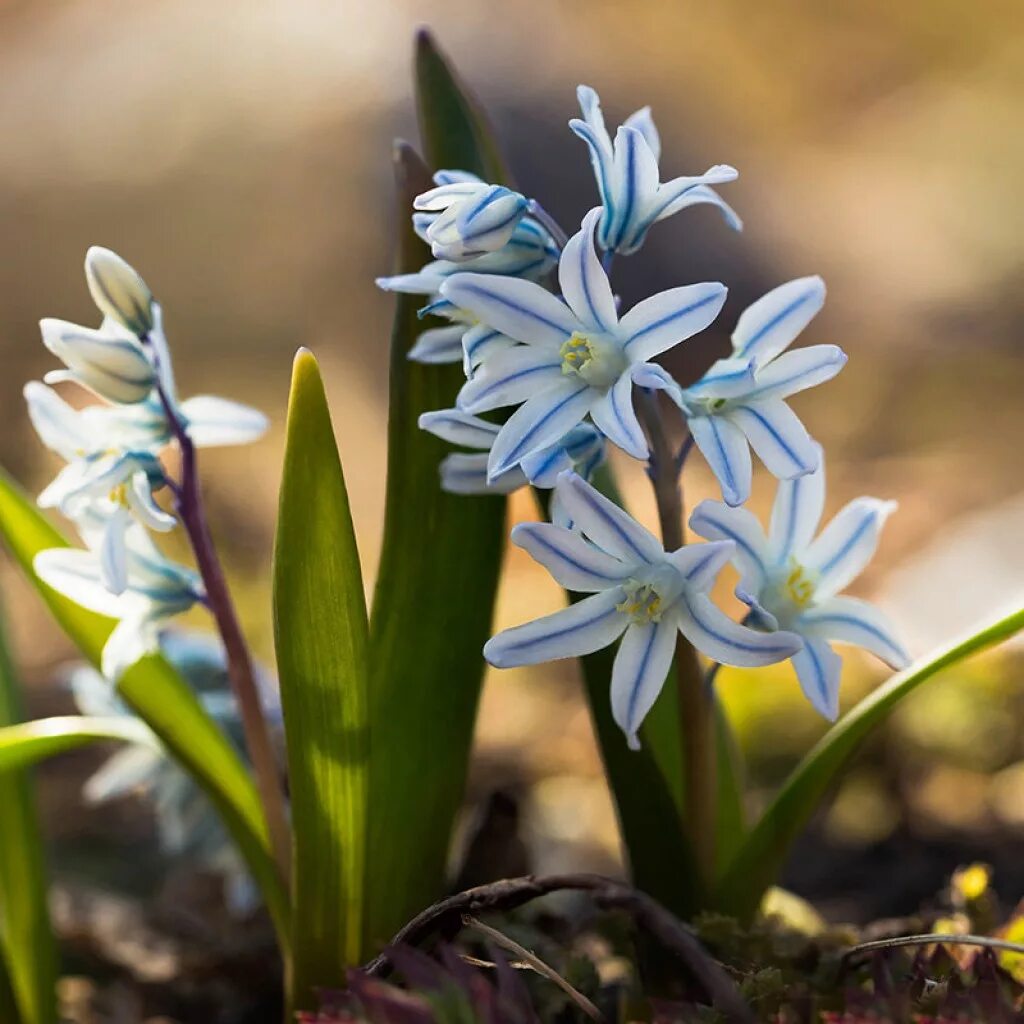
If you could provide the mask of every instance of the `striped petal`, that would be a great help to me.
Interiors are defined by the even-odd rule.
[[[654,222],[661,221],[687,208],[698,205],[711,205],[719,210],[728,226],[737,232],[743,229],[743,221],[732,207],[712,188],[702,183],[690,187],[669,201],[663,203],[654,218]],[[672,183],[666,183],[659,192],[658,202],[662,204],[662,193]]]
[[[706,591],[712,587],[720,572],[734,558],[735,546],[731,539],[709,541],[702,544],[688,544],[667,555],[667,561],[677,569],[691,589]]]
[[[607,231],[608,248],[627,254],[639,246],[642,237],[636,240],[638,226],[643,220],[659,186],[659,173],[658,162],[641,132],[625,125],[619,128],[614,141],[611,183],[611,224]]]
[[[794,634],[785,632],[765,633],[750,629],[735,622],[717,607],[706,594],[686,590],[677,606],[681,631],[696,648],[712,660],[722,664],[744,667],[756,667],[774,663],[790,657],[802,647],[802,641]]]
[[[601,215],[599,207],[588,212],[579,231],[567,241],[559,263],[559,281],[562,293],[570,308],[583,326],[592,331],[611,333],[618,322],[615,301],[607,275],[602,267],[594,246],[594,234]]]
[[[573,461],[561,441],[549,447],[542,449],[524,458],[519,467],[530,483],[539,488],[550,489],[554,487],[558,477],[562,472],[573,469]]]
[[[540,285],[516,278],[470,273],[451,275],[440,287],[441,295],[485,324],[518,341],[557,350],[567,338],[581,326],[566,305]]]
[[[805,558],[805,565],[819,574],[815,592],[818,599],[822,600],[840,592],[861,573],[876,551],[885,521],[897,506],[895,502],[863,497],[851,502],[840,511],[808,549]]]
[[[128,508],[118,507],[108,519],[103,534],[98,554],[100,574],[103,584],[112,594],[121,595],[127,587],[128,579],[127,552],[125,541],[125,533],[132,520]]]
[[[714,321],[726,300],[727,290],[723,284],[709,282],[671,289],[655,295],[639,303],[621,318],[619,330],[627,354],[633,362],[645,362],[704,329]]]
[[[806,638],[802,649],[792,656],[792,660],[802,691],[814,708],[829,721],[835,721],[839,714],[839,695],[842,660],[823,639]]]
[[[552,387],[565,383],[567,379],[562,372],[562,361],[558,353],[533,346],[517,345],[512,348],[494,354],[461,389],[457,398],[457,405],[465,411],[477,413],[521,403]]]
[[[781,479],[788,479],[814,471],[820,463],[820,446],[811,438],[795,413],[780,399],[769,399],[733,407],[729,411],[729,418],[745,435],[753,449],[773,475]]]
[[[732,398],[748,394],[755,385],[755,369],[752,361],[745,359],[723,359],[715,362],[700,380],[683,391],[683,402],[688,400]]]
[[[655,159],[659,159],[661,154],[661,144],[660,137],[652,116],[650,106],[645,106],[629,116],[622,124],[626,127],[633,128],[642,135]]]
[[[575,473],[564,473],[559,478],[556,488],[563,505],[578,528],[591,540],[609,554],[634,567],[641,564],[658,562],[665,557],[661,542],[622,509]]]
[[[730,506],[742,505],[749,497],[752,478],[752,463],[748,442],[740,429],[723,416],[697,416],[689,418],[689,427],[695,443],[702,453],[719,482],[724,500]]]
[[[631,373],[627,372],[622,374],[612,387],[591,408],[590,415],[599,430],[614,444],[633,457],[639,459],[647,459],[649,452],[647,441],[636,415],[633,403],[633,379]]]
[[[820,523],[825,501],[825,469],[823,458],[816,471],[793,479],[780,481],[771,513],[769,532],[769,542],[777,564],[785,563],[792,556],[802,554],[811,543]]]
[[[444,409],[421,414],[418,420],[418,427],[447,442],[468,448],[488,451],[498,433],[500,426],[458,409]]]
[[[611,555],[585,540],[580,534],[549,523],[520,523],[511,532],[511,541],[525,550],[539,563],[545,567],[557,583],[568,590],[578,592],[599,592],[619,585],[629,577],[630,567]]]
[[[587,144],[593,169],[603,203],[607,207],[610,202],[613,152],[612,143],[606,127],[598,95],[594,89],[581,84],[577,89],[577,97],[583,116],[582,120],[574,118],[569,121],[569,128]],[[602,224],[602,230],[607,230],[607,224]],[[602,246],[606,248],[604,241],[602,236]]]
[[[483,452],[455,453],[446,456],[441,462],[439,468],[442,490],[449,493],[470,495],[510,493],[527,485],[528,481],[522,472],[517,468],[501,475],[492,482],[488,482],[487,469],[487,454]]]
[[[599,393],[577,378],[561,378],[557,383],[525,401],[501,428],[492,448],[489,461],[489,474],[494,478],[517,465],[527,456],[558,441],[562,436],[582,421],[592,406]]]
[[[463,366],[467,379],[471,379],[477,369],[485,360],[499,352],[515,347],[518,343],[492,328],[476,325],[464,331],[462,336]]]
[[[113,617],[120,617],[125,611],[125,599],[113,593],[106,587],[98,560],[91,552],[70,548],[61,548],[42,551],[34,558],[33,567],[36,574],[45,584],[81,606],[97,613]]]
[[[487,642],[483,651],[485,659],[495,667],[506,668],[586,655],[610,645],[622,634],[628,623],[628,618],[615,607],[625,599],[620,587],[587,598],[564,609],[526,624],[503,631]]]
[[[894,669],[904,668],[910,661],[908,653],[896,636],[895,631],[887,616],[875,606],[860,599],[844,596],[837,596],[829,599],[810,609],[801,616],[799,624],[801,631],[820,639],[852,644],[869,651],[879,657]]]
[[[79,452],[90,450],[95,439],[90,437],[90,432],[80,413],[67,403],[52,388],[33,380],[25,385],[23,391],[31,423],[46,447],[67,460],[76,458]]]
[[[677,625],[675,615],[669,614],[656,623],[631,624],[626,630],[614,661],[611,682],[611,703],[613,718],[625,734],[630,749],[640,749],[638,731],[644,719],[653,706],[668,675],[676,645]]]
[[[465,330],[465,326],[456,324],[448,326],[429,329],[421,333],[413,346],[408,352],[406,358],[412,361],[428,364],[441,364],[459,362],[463,359],[462,337]]]
[[[762,366],[789,346],[823,306],[825,299],[825,284],[820,277],[815,276],[793,280],[774,289],[748,307],[740,316],[732,336],[735,355],[755,358]]]
[[[705,500],[697,505],[689,519],[689,527],[700,536],[713,541],[730,540],[735,546],[731,556],[741,575],[740,588],[748,593],[758,593],[766,578],[769,561],[768,545],[761,525],[757,518],[747,509],[730,507],[724,503],[711,500]]]
[[[830,380],[838,374],[847,363],[847,355],[836,345],[818,345],[786,352],[774,359],[757,372],[755,384],[748,394],[750,399],[783,398]]]

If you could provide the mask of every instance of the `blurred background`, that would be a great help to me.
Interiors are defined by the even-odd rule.
[[[389,267],[392,223],[389,153],[393,136],[415,137],[410,81],[411,33],[428,22],[489,111],[520,185],[570,226],[596,201],[585,146],[566,129],[578,81],[598,88],[611,124],[649,102],[663,137],[663,177],[731,162],[742,177],[722,190],[747,223],[737,236],[709,208],[688,212],[660,226],[616,280],[627,306],[651,291],[697,280],[722,279],[732,290],[721,325],[677,352],[670,367],[685,383],[721,354],[738,311],[767,289],[798,275],[822,273],[830,299],[804,340],[842,344],[851,362],[836,382],[796,399],[798,411],[829,452],[829,513],[862,492],[900,501],[878,557],[854,592],[881,601],[919,654],[1019,598],[1024,590],[1024,513],[1020,445],[1024,430],[1024,261],[1020,209],[1024,162],[1024,21],[1018,0],[969,5],[940,0],[824,5],[811,0],[688,2],[366,2],[362,0],[63,0],[40,4],[0,1],[0,353],[1,463],[35,491],[56,471],[24,417],[20,387],[52,366],[35,326],[42,315],[93,323],[81,262],[91,243],[113,247],[139,268],[162,300],[183,392],[217,392],[264,408],[274,427],[261,445],[203,456],[214,521],[256,650],[272,660],[268,575],[290,360],[297,345],[309,345],[323,362],[369,581],[376,565],[382,507],[389,298],[372,285]],[[1005,898],[1024,894],[1024,694],[1019,647],[970,663],[909,699],[856,766],[793,860],[785,883],[837,920],[914,912],[966,858],[989,862]],[[572,666],[490,674],[484,694],[464,834],[485,824],[521,864],[485,859],[482,871],[618,868],[614,819]],[[83,894],[120,893],[123,914],[150,919],[170,883],[152,844],[152,825],[135,805],[83,810],[78,787],[98,760],[86,755],[41,772],[67,928],[83,927]],[[749,762],[752,810],[822,730],[787,669],[719,676]],[[16,650],[40,713],[69,708],[54,671],[72,653],[6,559],[0,569]],[[519,553],[510,554],[498,612],[504,626],[558,606],[558,590]],[[140,951],[118,951],[116,925],[103,954],[135,971],[179,970],[158,924]],[[843,700],[852,703],[885,676],[879,664],[849,654]],[[653,509],[639,465],[621,465],[631,508],[653,523]],[[715,494],[709,475],[696,456],[686,471],[687,503]],[[766,512],[774,489],[762,471],[756,482],[755,509]],[[512,515],[534,514],[523,495]]]

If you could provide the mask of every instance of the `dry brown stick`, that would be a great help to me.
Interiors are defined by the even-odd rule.
[[[555,970],[529,950],[501,932],[469,915],[463,915],[462,922],[466,926],[488,938],[496,945],[511,953],[536,973],[546,978],[563,991],[590,1019],[603,1024],[605,1019],[593,1002],[577,990]]]
[[[920,945],[942,944],[959,945],[970,945],[1024,955],[1024,944],[988,936],[952,934],[923,934],[907,936],[898,936],[866,942],[852,947],[843,953],[842,960],[847,961],[860,954],[892,948]]]
[[[435,933],[451,940],[460,930],[463,916],[512,910],[538,898],[557,891],[586,891],[599,906],[623,910],[678,958],[701,985],[713,1004],[731,1024],[753,1024],[755,1018],[724,969],[710,957],[687,927],[648,895],[625,884],[599,875],[578,873],[546,876],[525,876],[482,885],[448,897],[428,907],[405,925],[392,939],[390,946],[419,945]],[[386,950],[363,968],[368,975],[381,975],[389,969],[390,961]]]

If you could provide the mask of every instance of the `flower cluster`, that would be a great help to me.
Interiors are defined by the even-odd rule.
[[[39,496],[40,506],[56,508],[71,520],[87,548],[44,550],[35,559],[34,570],[44,582],[85,607],[120,620],[103,650],[103,674],[115,680],[140,657],[157,648],[160,631],[170,618],[205,600],[202,582],[193,570],[169,561],[154,544],[148,531],[168,532],[175,528],[179,517],[160,504],[159,497],[171,492],[179,506],[183,488],[166,471],[159,455],[171,441],[192,447],[244,444],[260,437],[266,428],[266,418],[254,409],[211,395],[179,400],[160,305],[138,273],[112,251],[94,246],[87,254],[85,265],[88,288],[104,319],[97,330],[50,318],[40,322],[44,344],[65,366],[24,387],[30,419],[43,443],[67,464]],[[92,393],[99,402],[80,409],[69,404],[51,385],[71,382]]]
[[[615,259],[638,252],[654,224],[698,203],[718,208],[731,228],[741,229],[740,219],[713,188],[738,177],[734,168],[719,164],[699,175],[661,181],[659,136],[648,107],[634,113],[610,136],[594,89],[578,87],[582,117],[569,125],[587,145],[600,201],[570,238],[537,200],[456,170],[440,171],[433,188],[414,200],[413,226],[435,258],[418,272],[377,280],[382,288],[425,296],[421,313],[447,322],[423,331],[408,356],[422,363],[461,362],[466,378],[451,407],[421,416],[420,427],[470,452],[452,453],[441,462],[441,486],[455,493],[510,492],[527,485],[554,490],[550,524],[519,524],[511,535],[568,590],[587,595],[569,608],[499,634],[483,650],[488,661],[500,668],[584,655],[620,640],[611,683],[611,707],[631,746],[669,671],[679,634],[715,663],[754,667],[791,658],[812,706],[831,719],[837,716],[840,661],[829,641],[854,642],[899,667],[907,656],[879,612],[862,601],[837,595],[871,557],[891,504],[863,498],[846,507],[817,540],[812,540],[824,503],[823,455],[786,400],[839,374],[847,358],[835,344],[788,349],[823,306],[826,286],[818,276],[792,280],[769,292],[742,312],[732,334],[732,352],[686,387],[654,360],[712,325],[723,308],[728,290],[719,282],[690,283],[647,297],[623,312],[609,276]],[[723,501],[701,503],[689,525],[708,542],[666,551],[663,544],[593,486],[608,444],[649,464],[650,475],[679,474],[692,446],[700,450],[718,480]],[[751,450],[780,482],[768,537],[747,509],[753,470]],[[709,590],[728,561],[742,573],[736,595],[751,609],[742,623],[733,622],[711,601]],[[678,409],[686,438],[671,466],[651,457],[652,439],[668,437],[661,408]],[[499,422],[485,417],[502,408],[509,411]],[[656,391],[670,399],[659,407]]]

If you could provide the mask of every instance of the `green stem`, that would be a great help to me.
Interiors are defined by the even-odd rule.
[[[680,727],[683,743],[684,804],[688,828],[704,880],[710,884],[715,876],[717,817],[717,767],[714,700],[693,645],[680,633],[677,638],[674,665],[679,701]],[[685,544],[683,523],[684,509],[680,478],[681,461],[665,431],[654,392],[640,391],[639,413],[650,443],[648,473],[655,495],[663,544],[666,551],[672,552]]]

